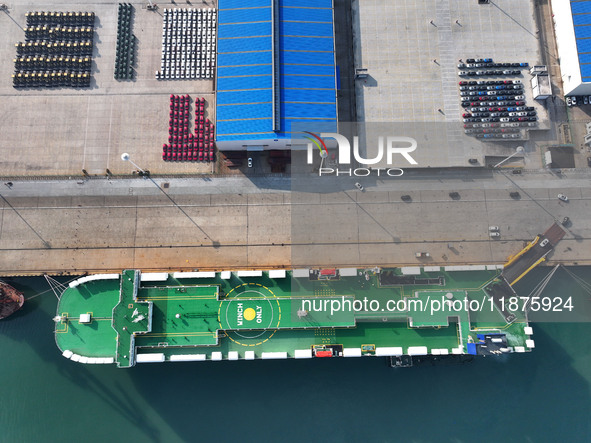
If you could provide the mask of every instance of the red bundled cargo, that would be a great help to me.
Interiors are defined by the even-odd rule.
[[[316,351],[315,354],[316,357],[331,357],[333,356],[332,351],[328,350],[325,350],[321,351]]]

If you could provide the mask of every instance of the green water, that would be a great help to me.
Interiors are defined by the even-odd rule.
[[[64,359],[55,347],[52,318],[55,314],[56,298],[50,293],[31,299],[20,312],[0,323],[0,442],[86,442],[277,441],[486,442],[591,442],[591,323],[560,324],[550,323],[534,325],[535,352],[496,358],[480,358],[468,365],[390,370],[380,358],[313,360],[218,362],[142,365],[126,370],[108,366],[81,365]],[[548,293],[577,293],[590,303],[589,297],[564,271],[559,270],[547,288]],[[44,279],[30,278],[9,281],[29,297],[48,289]],[[548,268],[536,270],[519,286],[524,293],[548,272]],[[579,275],[591,282],[591,268],[571,268]]]

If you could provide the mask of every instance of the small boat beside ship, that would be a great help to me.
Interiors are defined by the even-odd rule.
[[[24,303],[24,298],[23,294],[4,282],[0,281],[0,320],[5,318],[11,315],[22,307]]]

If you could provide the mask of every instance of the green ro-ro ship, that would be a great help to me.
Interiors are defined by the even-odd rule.
[[[125,270],[121,273],[84,276],[70,283],[61,295],[57,309],[55,336],[57,345],[67,359],[86,364],[114,364],[125,369],[144,362],[210,361],[301,358],[365,357],[385,357],[392,366],[412,365],[413,359],[450,359],[476,355],[494,355],[531,350],[534,346],[526,315],[521,311],[510,311],[503,297],[517,296],[503,278],[501,265],[478,266],[312,269],[158,273],[142,273],[138,270]]]

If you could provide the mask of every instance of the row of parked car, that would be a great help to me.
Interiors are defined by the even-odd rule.
[[[487,128],[485,129],[471,129],[465,130],[470,134],[475,137],[479,139],[519,139],[521,136],[519,128]]]
[[[507,128],[519,128],[532,127],[536,126],[536,122],[526,122],[523,121],[519,122],[498,122],[470,124],[464,124],[465,133],[469,134],[473,134],[481,132],[485,132],[478,129],[480,128],[484,129]]]
[[[488,133],[486,134],[476,134],[475,136],[476,138],[489,139],[520,139],[522,134],[518,133],[504,134],[496,133]]]
[[[462,114],[462,118],[477,117],[501,117],[512,116],[508,113],[521,112],[535,112],[535,107],[518,106],[518,107],[496,107],[484,108],[483,112],[478,109],[472,112],[467,112]],[[534,113],[530,115],[536,115]]]
[[[457,66],[458,69],[468,69],[491,68],[526,68],[530,65],[526,62],[504,62],[500,63],[498,62],[494,62],[492,58],[477,58],[479,59],[468,58],[465,63],[461,60],[458,61],[460,62]]]
[[[523,91],[519,90],[520,91],[510,91],[461,91],[460,94],[462,97],[462,101],[468,101],[482,97],[486,99],[487,96],[489,100],[506,100],[510,97],[514,97],[515,100],[524,100]]]
[[[499,112],[492,112],[476,113],[472,114],[466,113],[463,114],[463,123],[478,122],[483,122],[506,121],[520,121],[518,120],[510,120],[510,118],[527,117],[531,117],[536,116],[536,111],[522,111],[510,112],[503,111]]]
[[[521,80],[483,80],[475,81],[460,81],[459,83],[460,87],[465,86],[478,86],[507,85],[518,85],[522,84]]]
[[[479,97],[477,101],[462,101],[461,106],[465,108],[480,107],[487,107],[485,106],[494,107],[501,107],[522,106],[526,105],[524,100],[509,100],[487,101],[491,99],[488,97],[482,97],[481,101]],[[476,100],[476,98],[473,99]]]
[[[492,123],[512,123],[535,122],[538,118],[534,116],[522,116],[520,117],[502,117],[480,118],[470,118],[464,119],[464,128],[481,127],[488,127],[487,124]]]
[[[534,107],[526,106],[523,82],[517,79],[497,80],[489,79],[487,80],[463,80],[459,81],[461,105],[464,109],[462,116],[465,134],[481,139],[518,139],[522,137],[521,129],[537,126],[537,114]],[[458,65],[459,76],[480,76],[521,75],[521,70],[516,68],[527,68],[529,63],[495,63],[490,57],[482,59],[467,59],[465,64],[461,59]],[[506,68],[500,70],[486,68]]]
[[[572,107],[572,106],[587,105],[591,103],[591,96],[566,96],[565,99],[567,106]]]
[[[516,95],[522,94],[523,88],[523,83],[512,84],[507,84],[503,81],[490,81],[492,84],[460,85],[459,87],[460,91],[460,95],[464,96],[475,95],[499,95],[504,93]],[[459,82],[463,84],[467,82]]]
[[[469,86],[460,86],[460,91],[464,91],[473,92],[478,91],[511,90],[519,90],[523,89],[523,84],[508,84],[510,85],[502,84],[497,85],[491,85],[487,86],[483,85]]]
[[[520,75],[522,71],[518,70],[480,70],[478,71],[460,71],[459,74],[461,76],[491,76],[512,75]]]
[[[495,133],[515,133],[520,131],[520,129],[518,128],[503,128],[498,127],[494,128],[481,128],[469,129],[465,130],[469,133],[476,134]]]
[[[492,62],[461,63],[460,62],[457,66],[458,69],[467,69],[488,68],[510,68],[508,67],[525,68],[530,65],[527,63],[496,63]],[[493,60],[491,59],[482,59],[485,60]]]
[[[524,101],[523,104],[518,106],[492,106],[486,107],[488,106],[470,107],[465,109],[466,112],[463,114],[470,113],[503,112],[510,112],[531,111],[534,107],[528,107],[524,106]]]

